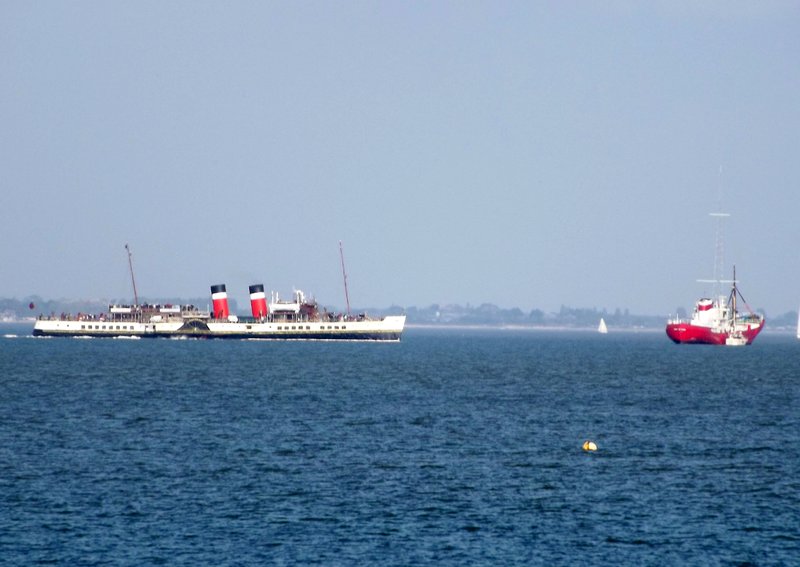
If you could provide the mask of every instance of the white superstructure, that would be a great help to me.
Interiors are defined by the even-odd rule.
[[[270,339],[353,340],[400,340],[406,318],[404,314],[372,319],[363,314],[355,317],[316,311],[316,304],[306,302],[302,292],[296,292],[296,302],[290,303],[278,302],[276,296],[275,310],[262,317],[238,317],[233,315],[217,318],[207,311],[201,311],[191,306],[130,306],[112,305],[105,314],[97,316],[84,314],[41,317],[35,323],[33,334],[38,336],[105,337],[160,337]]]

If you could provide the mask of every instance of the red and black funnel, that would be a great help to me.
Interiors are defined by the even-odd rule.
[[[227,319],[229,316],[229,309],[226,288],[225,284],[220,284],[211,286],[211,290],[213,307],[213,315],[215,319]]]
[[[267,316],[268,312],[268,308],[263,284],[249,285],[250,299],[253,318],[261,319]]]

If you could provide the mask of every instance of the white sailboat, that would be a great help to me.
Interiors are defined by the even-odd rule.
[[[603,318],[601,318],[598,328],[598,333],[602,334],[606,334],[608,333],[608,329],[606,324]],[[798,335],[800,338],[800,330],[798,331],[799,335]]]

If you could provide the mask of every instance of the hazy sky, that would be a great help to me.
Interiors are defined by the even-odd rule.
[[[365,306],[496,303],[500,306],[556,310],[562,305],[666,315],[691,304],[708,286],[695,280],[713,276],[715,236],[712,218],[721,192],[728,219],[725,240],[726,272],[734,262],[750,306],[779,315],[800,305],[800,2],[196,2],[38,2],[0,1],[0,265],[0,297],[132,298],[124,243],[131,243],[140,296],[208,296],[210,284],[227,283],[230,296],[247,303],[247,285],[257,282],[288,295],[297,286],[327,305],[344,306],[338,243],[343,240],[352,305]]]

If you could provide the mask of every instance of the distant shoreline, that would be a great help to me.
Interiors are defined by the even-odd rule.
[[[584,327],[533,325],[504,325],[500,324],[496,325],[488,324],[484,325],[476,324],[443,324],[407,323],[406,328],[446,330],[450,329],[455,330],[485,330],[508,331],[517,331],[544,332],[548,331],[569,332],[582,332],[597,333],[596,327]],[[663,329],[652,327],[619,327],[609,331],[609,333],[620,332],[662,332]]]
[[[459,330],[521,331],[538,332],[574,332],[598,334],[596,328],[590,327],[553,326],[491,325],[429,324],[413,323],[415,324],[406,324],[406,329]],[[610,334],[664,333],[664,327],[619,327],[608,330]],[[785,327],[773,327],[765,326],[763,333],[779,335],[788,334],[793,335],[797,331],[793,328]]]
[[[535,333],[550,332],[597,333],[596,327],[529,325],[456,324],[446,324],[406,323],[405,329],[469,331],[493,331],[500,332],[519,331]],[[616,327],[609,330],[609,334],[633,334],[664,333],[663,327]],[[789,327],[772,327],[766,325],[763,332],[772,335],[792,335],[796,334],[796,329]],[[11,320],[0,320],[0,325],[21,325],[33,327],[36,319],[34,318]]]

